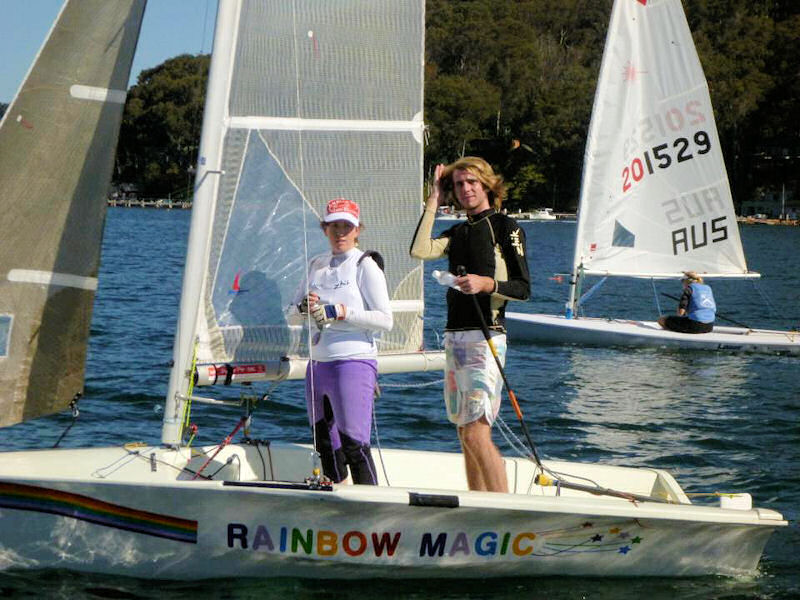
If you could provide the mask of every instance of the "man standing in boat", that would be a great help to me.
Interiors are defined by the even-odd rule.
[[[506,350],[504,321],[505,307],[509,300],[527,300],[530,294],[530,280],[526,256],[524,232],[514,220],[500,212],[504,190],[502,179],[485,160],[477,157],[464,157],[449,165],[436,165],[434,184],[413,239],[410,252],[415,259],[430,260],[448,256],[450,273],[458,274],[447,293],[447,321],[445,333],[446,366],[444,396],[448,417],[456,426],[464,455],[468,485],[471,490],[508,492],[508,484],[502,457],[491,436],[491,427],[499,412],[503,382],[501,374],[481,326],[481,316],[487,325],[500,362],[504,362]],[[467,215],[467,220],[448,229],[437,237],[431,237],[437,209],[448,202],[451,193]]]
[[[658,322],[662,328],[676,332],[696,334],[712,332],[716,314],[716,305],[711,287],[703,282],[702,277],[692,271],[686,271],[682,279],[683,293],[679,301],[677,315],[663,316],[659,317]]]

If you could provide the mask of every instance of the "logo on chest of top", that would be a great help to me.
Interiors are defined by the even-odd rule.
[[[340,280],[335,283],[333,287],[334,290],[343,287],[347,286],[350,284],[349,280]]]

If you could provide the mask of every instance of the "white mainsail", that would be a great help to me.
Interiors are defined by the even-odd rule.
[[[328,248],[319,227],[320,215],[329,200],[342,196],[359,202],[365,227],[359,245],[383,255],[395,327],[379,340],[381,355],[416,354],[422,346],[423,276],[421,264],[408,255],[407,244],[421,210],[423,105],[424,4],[416,0],[353,0],[331,3],[313,1],[221,0],[213,51],[179,328],[168,403],[187,391],[193,358],[200,372],[205,364],[215,374],[236,364],[267,377],[302,376],[302,370],[285,357],[308,358],[308,328],[289,328],[284,313],[311,257]],[[169,404],[166,418],[178,418]]]
[[[585,317],[576,320],[577,308],[604,280],[580,297],[583,275],[622,276],[641,278],[676,278],[691,270],[707,278],[754,278],[760,275],[747,269],[707,85],[680,0],[616,0],[613,6],[587,140],[569,297],[564,316],[508,312],[505,316],[510,338],[519,341],[605,346],[668,347],[767,353],[800,353],[800,339],[791,332],[715,326],[713,332],[695,335],[666,331],[657,322]]]
[[[0,427],[62,410],[83,388],[84,362],[98,269],[106,200],[131,66],[146,0],[70,0],[65,3],[29,73],[0,123],[0,301]]]
[[[687,269],[710,275],[740,275],[748,272],[735,217],[734,209],[706,80],[679,0],[619,0],[614,3],[597,88],[586,148],[574,262],[575,270],[582,266],[586,274],[644,276],[678,276]]]

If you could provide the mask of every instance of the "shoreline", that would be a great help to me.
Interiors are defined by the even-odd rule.
[[[137,208],[178,209],[191,209],[193,203],[189,201],[164,199],[107,199],[107,207]],[[794,219],[760,218],[736,216],[737,223],[748,225],[777,225],[800,226],[800,220]],[[555,213],[556,220],[563,221],[571,221],[576,219],[576,213]]]
[[[800,225],[800,220],[794,219],[761,218],[737,216],[737,222],[741,224],[768,225],[783,225],[796,226]]]
[[[144,208],[175,209],[191,209],[193,203],[189,201],[175,201],[168,199],[107,199],[107,207]]]

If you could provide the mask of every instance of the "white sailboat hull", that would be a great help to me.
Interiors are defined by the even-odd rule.
[[[461,454],[395,450],[373,451],[380,474],[380,486],[335,485],[332,489],[310,489],[302,483],[311,466],[311,449],[298,444],[229,446],[203,471],[215,480],[192,480],[185,468],[190,450],[137,447],[4,453],[0,458],[0,569],[54,568],[162,579],[196,579],[233,576],[327,578],[489,577],[551,575],[624,576],[658,576],[751,573],[756,567],[766,542],[775,527],[787,525],[779,513],[763,509],[738,510],[692,505],[672,476],[660,470],[556,462],[545,463],[552,470],[590,478],[605,487],[668,498],[677,503],[639,502],[566,489],[559,495],[533,483],[534,463],[524,459],[505,459],[512,494],[466,491]],[[196,454],[187,466],[197,471],[213,447]]]
[[[775,354],[800,354],[800,332],[740,328],[740,327],[715,326],[712,332],[703,334],[686,334],[665,330],[653,321],[594,318],[567,319],[563,316],[509,312],[505,314],[509,338],[513,341],[553,344],[632,347],[671,348]]]
[[[554,221],[558,219],[551,209],[541,209],[527,213],[523,213],[516,215],[511,215],[519,222],[548,221]]]

